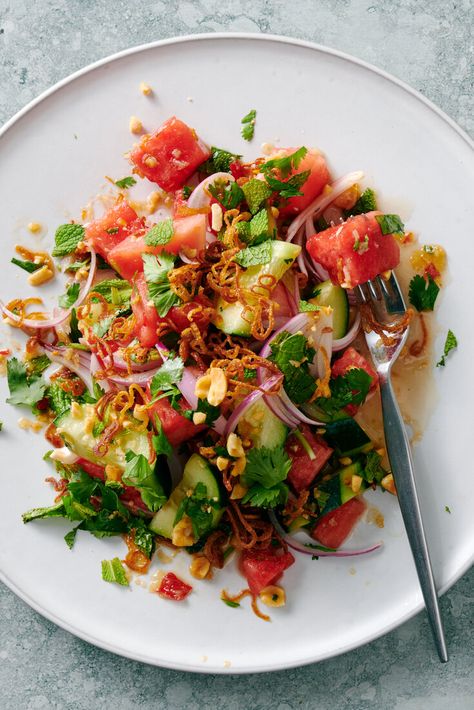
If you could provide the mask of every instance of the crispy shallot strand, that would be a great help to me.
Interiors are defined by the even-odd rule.
[[[220,530],[213,531],[207,539],[203,549],[204,556],[208,559],[212,567],[222,569],[224,565],[224,548],[228,545],[229,535]]]
[[[307,502],[309,495],[309,490],[301,492],[297,498],[293,498],[289,500],[283,512],[285,525],[288,526],[296,519],[301,516],[307,515],[308,511],[306,511],[305,506]]]
[[[45,482],[51,483],[57,495],[54,500],[55,503],[59,502],[63,496],[67,493],[68,480],[64,478],[58,480],[52,476],[45,478]]]
[[[247,588],[235,595],[230,595],[226,590],[222,590],[221,595],[221,599],[233,603],[239,603],[243,599],[248,596],[252,596],[251,590]]]
[[[233,530],[233,544],[238,549],[265,549],[269,547],[274,533],[274,529],[271,523],[260,518],[260,514],[241,509],[237,501],[230,500],[229,505],[226,511]]]
[[[113,421],[105,427],[97,444],[93,448],[93,452],[95,456],[100,457],[105,456],[109,450],[110,442],[120,429],[120,425],[117,421]]]
[[[409,350],[409,354],[415,357],[419,357],[424,351],[428,341],[428,330],[422,313],[419,313],[418,316],[422,331],[422,335],[421,339],[415,341],[410,345]]]
[[[252,597],[251,607],[256,616],[263,620],[268,622],[270,621],[270,617],[262,612],[258,606],[257,599],[256,595]]]
[[[13,327],[22,328],[24,319],[37,320],[44,320],[47,318],[47,314],[40,311],[36,311],[31,313],[27,313],[28,306],[33,304],[38,305],[42,304],[42,300],[40,298],[32,297],[31,298],[21,299],[14,299],[8,303],[7,302],[6,308],[11,311],[20,318],[20,321],[14,322],[7,318],[6,319],[9,324]]]
[[[382,324],[378,322],[374,316],[370,304],[360,304],[360,310],[362,321],[362,326],[365,332],[375,332],[380,338],[384,346],[389,347],[398,341],[396,337],[390,337],[387,333],[399,334],[407,328],[413,316],[413,309],[408,309],[396,322],[389,324]]]
[[[52,444],[54,448],[60,448],[64,446],[64,441],[58,433],[57,435],[57,430],[56,425],[52,422],[47,428],[45,432],[45,438]]]

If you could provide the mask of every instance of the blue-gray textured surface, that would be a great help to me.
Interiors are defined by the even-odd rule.
[[[0,0],[0,124],[51,84],[96,59],[125,48],[164,37],[195,32],[226,31],[272,32],[311,40],[354,54],[400,77],[435,102],[466,130],[474,133],[472,25],[474,10],[471,0],[300,0],[209,0],[191,1],[75,0]],[[450,664],[441,667],[435,656],[425,615],[421,614],[388,635],[349,654],[315,665],[274,674],[240,677],[198,676],[150,667],[115,656],[80,641],[39,616],[5,588],[0,589],[0,708],[9,709],[70,708],[81,710],[98,707],[120,709],[137,708],[207,708],[233,710],[240,708],[287,710],[295,708],[342,709],[375,708],[405,710],[466,710],[474,707],[472,596],[474,572],[469,572],[444,597],[441,602],[451,656]]]

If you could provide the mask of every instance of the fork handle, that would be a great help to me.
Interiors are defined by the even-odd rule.
[[[388,455],[397,490],[399,503],[412,552],[431,627],[439,657],[442,662],[448,662],[448,655],[438,600],[421,514],[415,483],[414,469],[409,440],[406,431],[389,376],[380,385],[385,437]]]

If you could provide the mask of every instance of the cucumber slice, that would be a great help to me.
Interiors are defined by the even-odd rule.
[[[283,445],[285,443],[288,433],[288,429],[283,423],[270,409],[264,401],[260,400],[254,403],[241,418],[238,425],[238,432],[242,437],[250,439],[255,448],[259,448],[263,447],[272,448]]]
[[[169,539],[172,538],[175,517],[180,503],[191,489],[192,492],[198,483],[202,483],[206,486],[207,494],[207,498],[213,500],[220,502],[220,490],[216,479],[208,463],[204,458],[197,454],[193,454],[188,461],[184,469],[181,482],[176,486],[169,499],[165,504],[154,516],[149,526],[153,532]],[[213,514],[211,527],[215,527],[219,521],[222,514],[222,509],[214,509]]]
[[[146,432],[140,432],[129,430],[121,430],[110,444],[107,453],[103,456],[97,457],[92,450],[97,443],[97,437],[94,437],[91,431],[91,421],[96,419],[94,407],[88,404],[79,405],[80,411],[75,408],[73,416],[70,411],[61,416],[57,423],[57,430],[69,447],[79,456],[102,466],[109,464],[117,466],[124,469],[126,464],[125,453],[130,450],[137,454],[143,454],[148,460],[150,457],[150,445]]]
[[[270,263],[248,267],[240,277],[240,285],[245,289],[249,290],[258,284],[258,280],[261,275],[268,274],[273,275],[277,280],[281,279],[285,272],[289,269],[301,250],[301,246],[276,240],[271,242],[272,254]],[[218,298],[216,307],[217,315],[213,324],[225,333],[243,336],[250,336],[251,324],[242,318],[243,305],[238,302],[229,304],[224,299]]]
[[[323,436],[327,442],[336,452],[338,456],[350,456],[363,452],[365,453],[373,448],[373,444],[367,434],[353,418],[349,417],[343,419],[325,424],[325,432]]]
[[[367,482],[362,481],[360,489],[356,492],[353,491],[351,486],[352,482],[352,476],[359,475],[362,471],[362,467],[361,463],[357,461],[348,466],[345,467],[339,471],[340,492],[341,504],[343,504],[352,498],[362,493],[367,487]]]
[[[326,281],[317,285],[312,295],[309,299],[309,302],[319,306],[330,306],[333,310],[333,335],[334,339],[339,339],[345,336],[348,330],[349,320],[349,304],[346,291],[341,286],[335,285],[330,281]]]

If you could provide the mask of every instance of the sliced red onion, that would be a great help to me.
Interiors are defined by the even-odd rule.
[[[319,426],[323,425],[323,422],[313,419],[307,416],[299,410],[296,406],[290,399],[283,388],[280,393],[280,398],[282,403],[290,415],[295,419],[297,424],[304,423],[316,426]]]
[[[96,267],[96,254],[94,249],[90,248],[90,254],[91,258],[88,277],[83,286],[75,303],[69,309],[59,309],[58,315],[49,318],[45,320],[37,320],[25,318],[23,319],[19,316],[8,309],[2,301],[0,301],[0,311],[7,317],[22,327],[34,329],[43,329],[56,327],[65,321],[70,314],[73,308],[78,308],[83,302],[89,291],[95,275]]]
[[[131,368],[133,373],[143,372],[151,370],[155,370],[162,364],[156,360],[149,360],[143,363],[137,363],[131,362]],[[121,354],[119,350],[113,353],[113,363],[114,367],[118,370],[122,370],[128,372],[128,365],[127,363]]]
[[[382,542],[376,543],[368,547],[356,550],[351,550],[345,549],[332,551],[324,549],[319,549],[311,548],[296,540],[288,533],[284,529],[279,522],[274,512],[270,509],[269,517],[273,525],[278,533],[284,541],[290,548],[304,554],[319,557],[352,557],[370,553],[382,547]]]
[[[127,387],[133,384],[146,385],[159,370],[159,366],[154,368],[154,369],[138,373],[133,373],[129,375],[118,375],[113,374],[99,378],[101,383],[107,380],[117,385]]]
[[[353,324],[347,333],[344,337],[339,339],[333,340],[332,347],[332,352],[337,352],[344,349],[350,345],[356,337],[359,331],[361,322],[361,316],[358,310]]]
[[[320,213],[340,195],[355,184],[361,180],[363,176],[363,172],[359,171],[354,171],[338,179],[332,183],[331,190],[320,195],[293,220],[288,229],[286,241],[292,241],[300,228],[310,216],[315,216]]]
[[[319,263],[311,258],[305,247],[306,240],[310,237],[314,234],[314,225],[312,217],[309,217],[305,223],[305,229],[306,239],[304,242],[302,252],[305,263],[307,267],[315,276],[319,281],[325,281],[329,279],[329,274]]]
[[[266,404],[275,416],[279,418],[283,423],[291,429],[293,429],[297,427],[299,423],[299,420],[291,416],[290,413],[283,403],[279,396],[268,396],[264,396],[264,400]]]
[[[182,379],[177,385],[178,388],[185,399],[193,410],[196,410],[198,406],[198,399],[195,393],[196,382],[198,378],[194,374],[189,368],[184,368]],[[227,421],[221,414],[212,425],[212,428],[220,434],[223,434],[227,423]],[[171,352],[160,343],[155,345],[163,360],[167,360]]]
[[[90,393],[93,394],[94,384],[90,369],[91,363],[91,354],[85,351],[77,350],[72,351],[65,346],[55,347],[43,342],[42,346],[51,361],[61,365],[73,372],[81,378],[86,385]],[[75,356],[72,360],[66,357],[66,352],[72,352]]]
[[[227,421],[224,431],[224,435],[227,437],[230,433],[234,431],[238,423],[247,410],[256,402],[263,397],[264,393],[269,390],[282,380],[282,375],[274,375],[261,384],[259,389],[252,391],[235,409]],[[271,399],[270,395],[267,399]]]
[[[201,209],[208,206],[211,200],[211,196],[207,188],[217,180],[223,180],[229,182],[235,181],[234,177],[229,173],[223,172],[217,172],[204,179],[201,183],[198,184],[189,197],[187,203],[187,207],[191,209]]]
[[[314,361],[309,364],[309,370],[313,376],[323,379],[326,374],[326,358],[330,362],[332,354],[333,338],[333,312],[328,313],[322,309],[314,314],[317,319],[307,335],[316,349],[316,356]],[[316,329],[313,330],[314,325]]]

